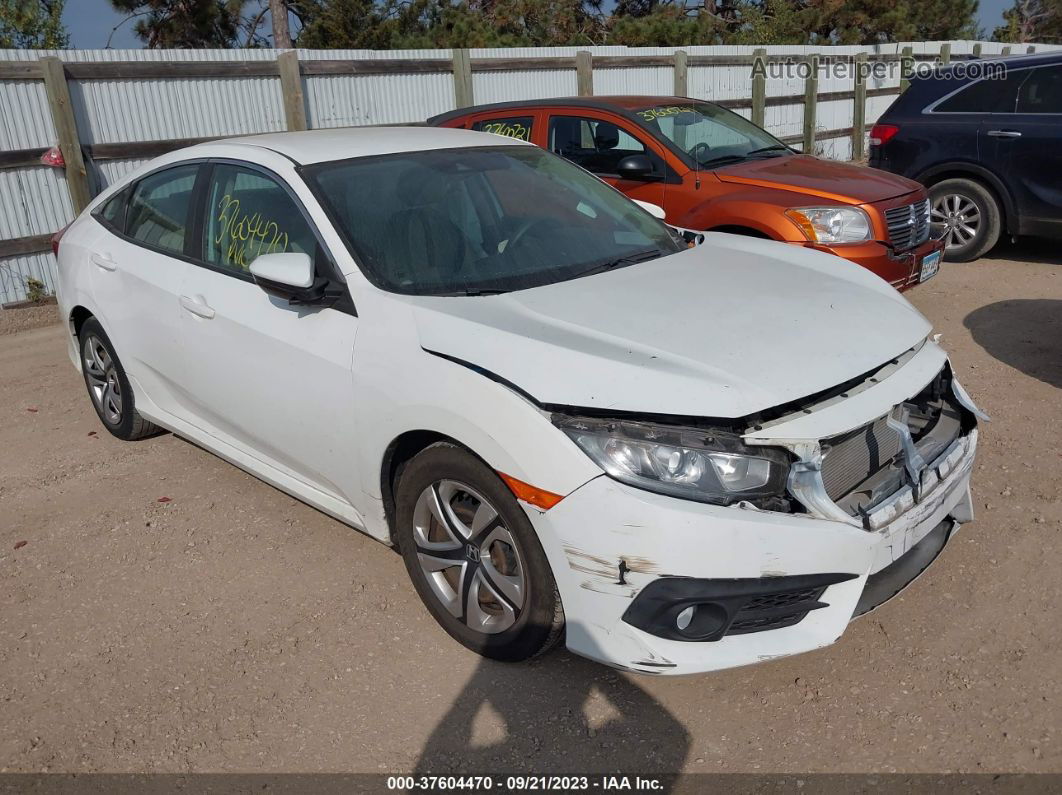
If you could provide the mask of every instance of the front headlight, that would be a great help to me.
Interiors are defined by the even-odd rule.
[[[578,417],[554,414],[553,423],[562,430],[610,476],[629,485],[680,498],[723,505],[744,501],[775,510],[786,510],[785,489],[789,466],[788,454],[781,450],[748,447],[733,433],[708,429]]]
[[[854,207],[819,207],[815,208],[793,208],[786,210],[786,214],[801,230],[809,241],[830,244],[862,242],[871,239],[871,226],[869,217],[862,209]]]

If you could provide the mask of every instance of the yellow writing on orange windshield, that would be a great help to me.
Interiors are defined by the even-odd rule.
[[[277,222],[265,218],[259,213],[241,213],[241,202],[227,194],[220,200],[218,217],[219,229],[213,241],[223,253],[224,263],[234,265],[245,270],[254,259],[263,254],[286,251],[288,244],[288,234],[280,229]]]
[[[691,108],[676,106],[663,106],[639,111],[636,114],[646,122],[651,122],[660,118],[665,118],[685,113],[691,113],[696,112]]]

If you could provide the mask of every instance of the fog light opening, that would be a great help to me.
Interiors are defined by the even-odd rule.
[[[694,616],[695,606],[689,606],[679,613],[676,618],[676,626],[679,631],[683,631],[687,629],[691,622]]]

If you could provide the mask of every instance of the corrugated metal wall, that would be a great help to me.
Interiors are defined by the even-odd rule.
[[[80,136],[85,145],[259,133],[285,129],[285,118],[280,83],[276,77],[69,81]],[[311,128],[414,122],[455,107],[453,79],[449,73],[423,74],[307,76],[303,78],[308,122]],[[74,216],[63,172],[43,167],[0,170],[0,240],[44,234],[60,229]],[[52,146],[57,141],[42,81],[0,79],[0,151]],[[0,50],[0,60],[32,60],[52,54],[68,62],[133,61],[223,61],[276,60],[279,50],[118,50],[40,51]],[[575,69],[566,70],[473,72],[475,103],[577,94]],[[671,67],[594,68],[594,94],[604,95],[625,93],[670,94],[674,91]],[[689,95],[712,100],[749,98],[752,91],[751,70],[745,66],[697,66],[688,68]],[[26,277],[38,278],[54,290],[54,261],[50,253],[0,259],[0,303],[23,299]],[[551,48],[476,49],[470,52],[472,59],[555,57],[573,57],[581,49],[596,55],[670,55],[680,48],[569,47]],[[366,51],[362,50],[299,51],[299,60],[452,58],[451,50]],[[767,106],[764,126],[777,136],[796,135],[802,131],[803,105]],[[873,47],[767,46],[768,55],[899,53],[906,43]],[[852,125],[852,101],[819,102],[816,127],[821,130],[841,129]],[[137,160],[112,160],[90,165],[100,184],[109,184],[143,163]],[[750,56],[755,46],[698,46],[682,48],[690,55]],[[817,154],[846,160],[852,152],[849,136],[819,141]],[[803,93],[802,79],[768,79],[767,97]],[[852,70],[836,76],[820,75],[818,92],[852,90]],[[893,99],[889,96],[869,99],[865,120],[871,124]],[[909,43],[916,55],[939,53],[941,43]],[[898,69],[886,80],[869,80],[868,89],[898,86]],[[971,53],[974,42],[952,42],[953,56]],[[983,43],[982,55],[999,54],[1002,44]]]

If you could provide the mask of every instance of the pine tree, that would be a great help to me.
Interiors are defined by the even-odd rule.
[[[60,49],[69,46],[69,37],[61,19],[65,0],[0,0],[0,48],[39,49]]]

